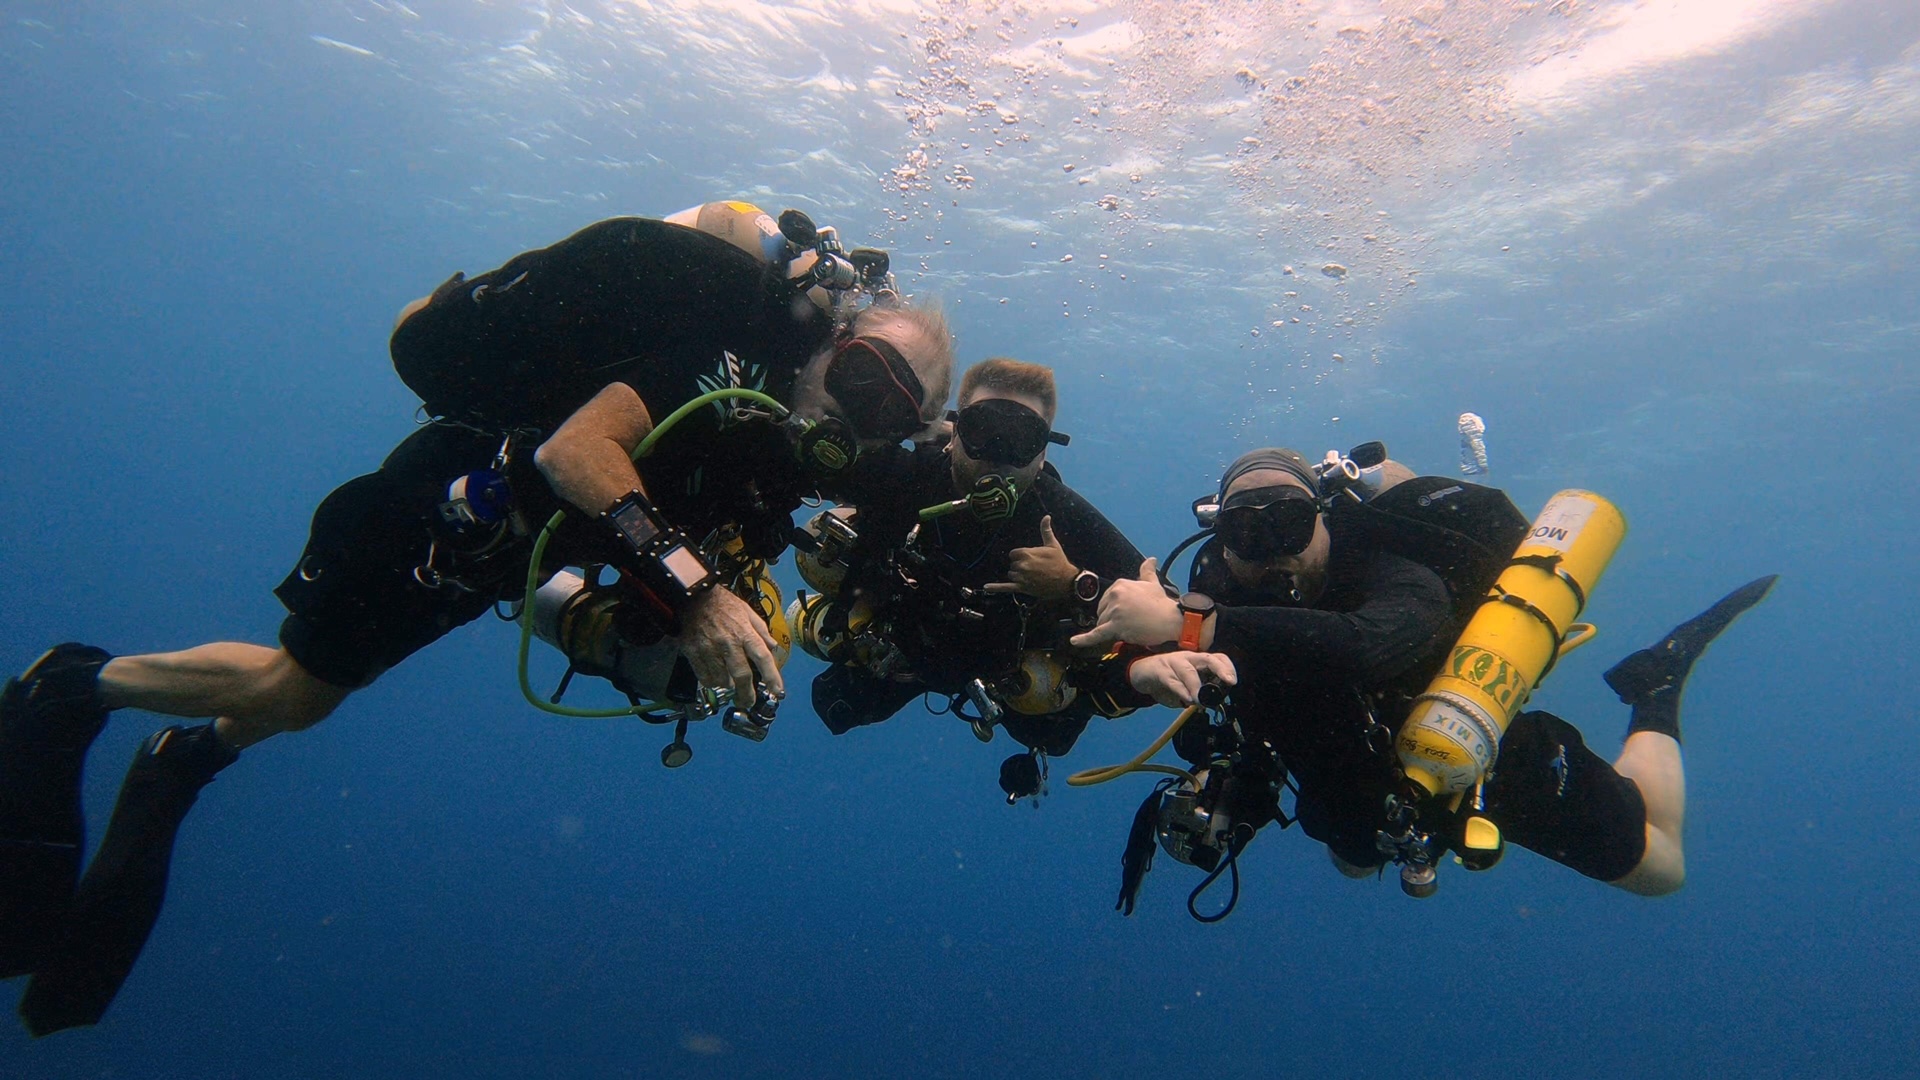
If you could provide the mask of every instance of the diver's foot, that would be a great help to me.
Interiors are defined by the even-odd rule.
[[[30,973],[48,953],[71,904],[79,874],[84,831],[81,804],[81,777],[86,754],[109,714],[96,699],[98,673],[112,655],[91,646],[69,643],[54,647],[0,691],[0,979]]]
[[[0,751],[20,746],[85,751],[99,731],[108,712],[98,701],[98,678],[101,668],[114,657],[103,649],[76,643],[63,643],[47,651],[19,677],[9,680],[0,696]]]
[[[125,779],[102,843],[79,886],[58,942],[38,968],[21,1002],[20,1013],[30,1032],[37,1037],[67,1028],[96,1023],[115,997],[146,942],[162,908],[172,854],[179,828],[203,787],[240,755],[219,741],[211,723],[195,727],[169,727],[149,737],[141,747]]]
[[[1709,645],[1741,614],[1761,601],[1777,580],[1777,575],[1769,575],[1746,584],[1730,593],[1701,614],[1682,624],[1654,646],[1635,652],[1604,673],[1603,678],[1625,704],[1644,705],[1679,692],[1693,664]]]

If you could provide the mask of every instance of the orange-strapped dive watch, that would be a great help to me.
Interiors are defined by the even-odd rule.
[[[1215,609],[1215,602],[1203,593],[1189,592],[1179,598],[1178,605],[1182,615],[1182,623],[1178,646],[1182,651],[1197,651],[1206,619]]]

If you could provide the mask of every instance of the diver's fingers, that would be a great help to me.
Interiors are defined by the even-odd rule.
[[[987,593],[1010,593],[1019,591],[1019,585],[1011,581],[990,582],[982,586]]]
[[[745,646],[745,657],[754,670],[749,675],[745,696],[735,698],[744,705],[750,705],[755,699],[756,691],[752,683],[753,673],[757,673],[759,681],[764,684],[770,693],[777,697],[784,697],[784,684],[777,660],[768,644],[759,640],[750,640]]]
[[[1191,662],[1171,664],[1180,693],[1182,706],[1190,704],[1196,700],[1201,686],[1201,678],[1198,668]]]
[[[761,619],[757,613],[750,610],[748,617],[750,623],[757,632],[761,644],[770,656],[776,646],[776,642],[771,629],[767,622]]]
[[[1053,548],[1062,548],[1056,537],[1051,524],[1051,514],[1043,516],[1040,523],[1042,546]]]
[[[1195,664],[1213,674],[1223,685],[1230,686],[1237,685],[1237,671],[1231,659],[1224,654],[1216,653],[1195,653]]]
[[[1091,629],[1070,638],[1069,643],[1076,647],[1095,647],[1104,648],[1122,639],[1117,630],[1112,624],[1101,622]]]
[[[1157,557],[1147,557],[1142,563],[1138,575],[1140,581],[1151,583],[1158,585],[1159,581],[1157,570]]]
[[[735,703],[744,708],[751,705],[755,698],[755,683],[753,667],[746,651],[742,649],[730,653],[729,658],[727,683],[733,690]]]

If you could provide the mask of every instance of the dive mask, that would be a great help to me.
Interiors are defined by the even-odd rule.
[[[954,415],[955,433],[969,458],[1016,468],[1025,467],[1044,451],[1049,442],[1065,445],[1069,436],[1052,432],[1048,421],[1028,406],[1016,401],[1000,398],[990,398],[974,402]]]
[[[1291,485],[1275,485],[1236,492],[1225,499],[1217,513],[1215,532],[1225,547],[1244,560],[1259,562],[1303,552],[1312,540],[1319,509],[1317,500],[1307,491]]]
[[[824,387],[835,400],[850,424],[863,436],[898,443],[926,426],[920,415],[925,388],[905,357],[889,342],[876,337],[855,336],[842,341],[828,361]]]

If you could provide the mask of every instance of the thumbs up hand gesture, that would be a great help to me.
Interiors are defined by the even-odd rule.
[[[1007,581],[988,583],[984,588],[990,592],[1019,592],[1044,600],[1064,599],[1071,594],[1073,581],[1080,571],[1069,560],[1053,531],[1050,514],[1041,519],[1041,546],[1012,549],[1010,555]]]

